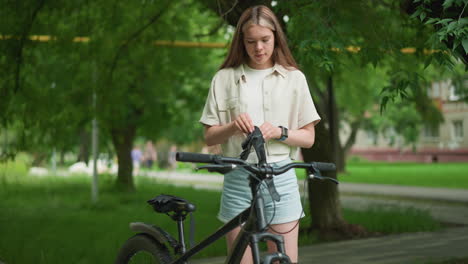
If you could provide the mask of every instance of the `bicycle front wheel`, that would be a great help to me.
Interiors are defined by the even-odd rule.
[[[146,234],[142,233],[134,236],[127,240],[120,250],[118,256],[116,260],[116,264],[128,264],[126,263],[141,264],[143,263],[148,264],[167,264],[172,262],[172,259],[168,250],[166,246],[157,241],[153,238]]]

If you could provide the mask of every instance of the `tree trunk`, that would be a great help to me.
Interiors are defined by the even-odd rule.
[[[323,236],[333,230],[337,230],[344,226],[345,222],[342,217],[337,185],[328,181],[324,182],[316,180],[310,179],[308,181],[309,186],[308,193],[310,209],[309,211],[312,219],[311,228],[314,229],[318,229]],[[325,127],[324,123],[320,122],[315,126],[316,136],[317,140],[312,148],[302,150],[303,157],[305,162],[317,161],[322,162],[333,162],[333,156],[330,137],[330,134]],[[336,172],[323,172],[323,176],[337,178]]]
[[[349,224],[343,219],[339,195],[338,186],[329,181],[321,181],[308,179],[309,188],[308,193],[310,209],[309,210],[312,219],[311,226],[311,230],[318,230],[320,238],[324,240],[333,240],[337,239],[357,237],[368,234],[361,226]],[[327,81],[327,105],[322,109],[326,109],[327,113],[319,113],[322,115],[327,114],[325,119],[329,122],[319,122],[315,127],[316,139],[313,147],[309,149],[302,149],[303,158],[305,162],[317,161],[320,162],[331,162],[337,164],[337,171],[322,173],[325,176],[337,179],[337,172],[344,170],[345,160],[345,152],[341,145],[338,130],[338,112],[334,95],[333,78],[331,74]]]
[[[327,113],[329,129],[328,129],[331,146],[331,162],[335,163],[337,168],[338,173],[344,171],[343,162],[343,156],[341,150],[341,145],[339,135],[339,115],[337,107],[334,88],[333,81],[333,76],[331,73],[327,80],[327,89],[328,97],[327,108]]]
[[[133,165],[131,156],[131,152],[136,131],[136,126],[127,126],[127,127],[111,129],[112,140],[115,150],[117,154],[118,162],[118,171],[116,184],[118,189],[124,191],[134,191],[135,187],[132,174],[133,169]]]
[[[90,153],[89,148],[91,142],[90,141],[90,135],[88,131],[84,128],[83,128],[80,133],[80,146],[79,153],[77,158],[77,162],[81,162],[80,161],[87,163],[88,165]]]
[[[339,157],[341,160],[342,170],[340,171],[344,172],[346,168],[346,159],[349,152],[352,146],[355,144],[357,133],[363,122],[363,117],[364,113],[362,113],[360,118],[350,123],[351,132],[346,141],[343,147],[340,147],[340,153]]]
[[[345,172],[346,168],[346,158],[347,156],[345,150],[340,146],[339,146],[337,155],[336,156],[337,160],[335,163],[337,168],[337,172]]]
[[[59,166],[60,165],[62,166],[65,165],[65,157],[66,151],[62,149],[60,152]]]

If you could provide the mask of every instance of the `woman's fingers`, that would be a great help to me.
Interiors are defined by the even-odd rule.
[[[280,137],[281,136],[281,132],[279,127],[274,126],[268,122],[264,122],[260,127],[260,130],[265,140],[274,139],[276,139]],[[278,134],[279,132],[279,136]]]
[[[254,129],[253,123],[249,115],[245,113],[243,113],[239,115],[235,120],[236,127],[242,132],[247,134],[252,132]]]
[[[246,124],[247,129],[247,133],[250,133],[254,131],[254,127],[253,122],[250,117],[247,113],[245,113],[241,115],[244,122],[244,124]]]
[[[246,127],[241,119],[236,119],[235,122],[237,128],[240,132],[245,133],[246,133],[247,129],[247,127]]]

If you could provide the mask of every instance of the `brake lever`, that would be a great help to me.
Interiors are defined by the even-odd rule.
[[[309,177],[310,179],[314,179],[314,178],[322,181],[327,180],[331,181],[336,184],[340,184],[339,183],[336,179],[330,177],[326,177],[321,175],[320,170],[313,168],[313,170],[309,170]]]
[[[206,169],[210,172],[218,172],[224,174],[236,168],[236,165],[234,164],[222,164],[224,165],[218,164],[208,164],[210,165],[206,165],[200,166],[195,169],[196,171],[204,169]]]
[[[309,177],[311,179],[317,179],[322,181],[327,180],[331,181],[336,184],[340,184],[339,183],[336,179],[330,177],[326,177],[319,175],[310,174]]]

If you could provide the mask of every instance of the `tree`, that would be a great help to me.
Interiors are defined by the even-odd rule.
[[[416,82],[413,74],[400,74],[406,72],[413,72],[411,67],[422,64],[424,43],[417,40],[416,36],[429,34],[426,29],[412,22],[407,15],[399,13],[399,3],[388,1],[338,1],[328,2],[297,1],[293,2],[279,2],[277,7],[289,16],[287,24],[289,34],[296,48],[295,53],[311,85],[311,90],[326,126],[317,127],[317,136],[324,136],[319,139],[329,143],[330,151],[326,151],[323,145],[315,146],[309,150],[302,150],[305,161],[319,160],[337,163],[339,170],[344,170],[346,150],[352,145],[355,133],[363,123],[363,114],[365,109],[373,104],[378,90],[383,90],[383,106],[396,95],[395,91],[410,90],[416,92],[420,91],[422,82]],[[318,228],[324,234],[337,232],[347,236],[356,230],[341,218],[338,194],[335,186],[329,184],[310,181],[310,197],[316,196],[310,199],[313,227]],[[341,144],[339,133],[340,119],[347,118],[351,128],[350,137]],[[427,97],[407,97],[422,105],[429,105]],[[384,76],[389,76],[388,81],[372,82],[381,70]],[[400,51],[408,47],[413,47],[416,52],[409,54]],[[353,104],[350,99],[357,100],[358,105]],[[337,177],[332,172],[330,177]],[[369,65],[376,69],[373,72]],[[357,95],[353,98],[350,94]]]
[[[407,0],[402,3],[401,8],[414,19],[432,27],[433,33],[426,38],[428,46],[435,50],[449,50],[451,55],[461,60],[465,65],[468,65],[468,10],[466,9],[468,2],[464,0]],[[440,62],[449,59],[446,57],[442,57],[436,54],[434,58]],[[433,59],[433,55],[428,59],[428,63]]]
[[[316,127],[316,135],[318,139],[312,149],[302,149],[305,161],[321,161],[337,163],[338,168],[344,169],[344,150],[351,146],[356,132],[362,122],[362,115],[366,106],[372,105],[377,90],[383,89],[387,99],[383,104],[392,99],[396,91],[400,92],[408,88],[416,91],[420,91],[420,82],[416,82],[412,79],[413,75],[396,74],[422,61],[424,44],[414,36],[429,34],[426,29],[410,21],[407,15],[401,14],[399,4],[391,1],[344,1],[322,2],[302,0],[300,1],[278,1],[273,8],[278,17],[283,21],[291,41],[290,45],[302,69],[308,78],[309,84],[319,112],[323,119]],[[362,231],[345,223],[341,215],[337,187],[327,183],[321,183],[309,180],[309,196],[311,207],[312,227],[320,229],[324,234],[337,232],[349,236],[356,231]],[[199,0],[224,18],[230,25],[235,25],[239,15],[248,7],[259,4],[271,5],[273,1],[234,1],[217,1],[215,6],[213,2]],[[370,79],[375,78],[368,65],[378,66],[384,63],[392,66],[385,74],[391,76],[388,86],[368,84]],[[346,109],[345,117],[352,123],[352,134],[344,146],[340,144],[339,134],[340,114]],[[338,99],[346,101],[345,95],[355,93],[362,96],[352,107],[340,105]],[[406,47],[415,47],[416,52],[412,55],[402,54],[400,50]],[[426,97],[414,98],[423,105],[427,104]],[[327,176],[336,177],[336,173],[331,173]]]
[[[410,15],[414,20],[419,21],[428,27],[432,29],[432,33],[429,37],[425,39],[428,47],[433,51],[444,51],[442,52],[431,52],[426,61],[426,65],[433,64],[438,64],[445,65],[452,70],[454,64],[452,57],[457,59],[463,63],[465,69],[456,66],[452,73],[452,80],[458,93],[465,102],[468,102],[468,86],[464,83],[468,78],[467,70],[468,68],[468,8],[467,10],[468,2],[461,0],[405,0],[401,7],[403,11]]]
[[[3,69],[11,65],[20,65],[22,71],[10,71],[2,81],[2,93],[7,95],[3,105],[2,120],[20,120],[24,128],[22,134],[45,135],[38,138],[43,146],[48,146],[43,139],[50,138],[50,144],[66,143],[70,137],[76,138],[95,116],[98,120],[102,138],[111,140],[117,153],[119,166],[117,184],[121,189],[134,190],[130,152],[135,136],[139,134],[156,139],[164,135],[175,122],[185,115],[192,115],[193,104],[203,99],[197,94],[204,95],[209,86],[209,79],[204,76],[211,69],[210,57],[213,51],[206,49],[184,49],[179,47],[154,45],[155,40],[192,40],[192,33],[206,33],[218,19],[209,17],[190,1],[181,2],[167,1],[152,1],[116,3],[107,0],[78,4],[66,1],[38,3],[25,3],[25,8],[35,15],[33,20],[28,16],[16,16],[12,10],[21,10],[19,4],[11,3],[4,8],[8,22],[2,29],[2,34],[12,36],[2,43],[6,54],[1,59]],[[29,35],[52,35],[48,42],[31,41]],[[21,47],[22,60],[17,56],[19,47]],[[178,133],[190,134],[189,130]],[[18,26],[9,29],[8,25]]]

